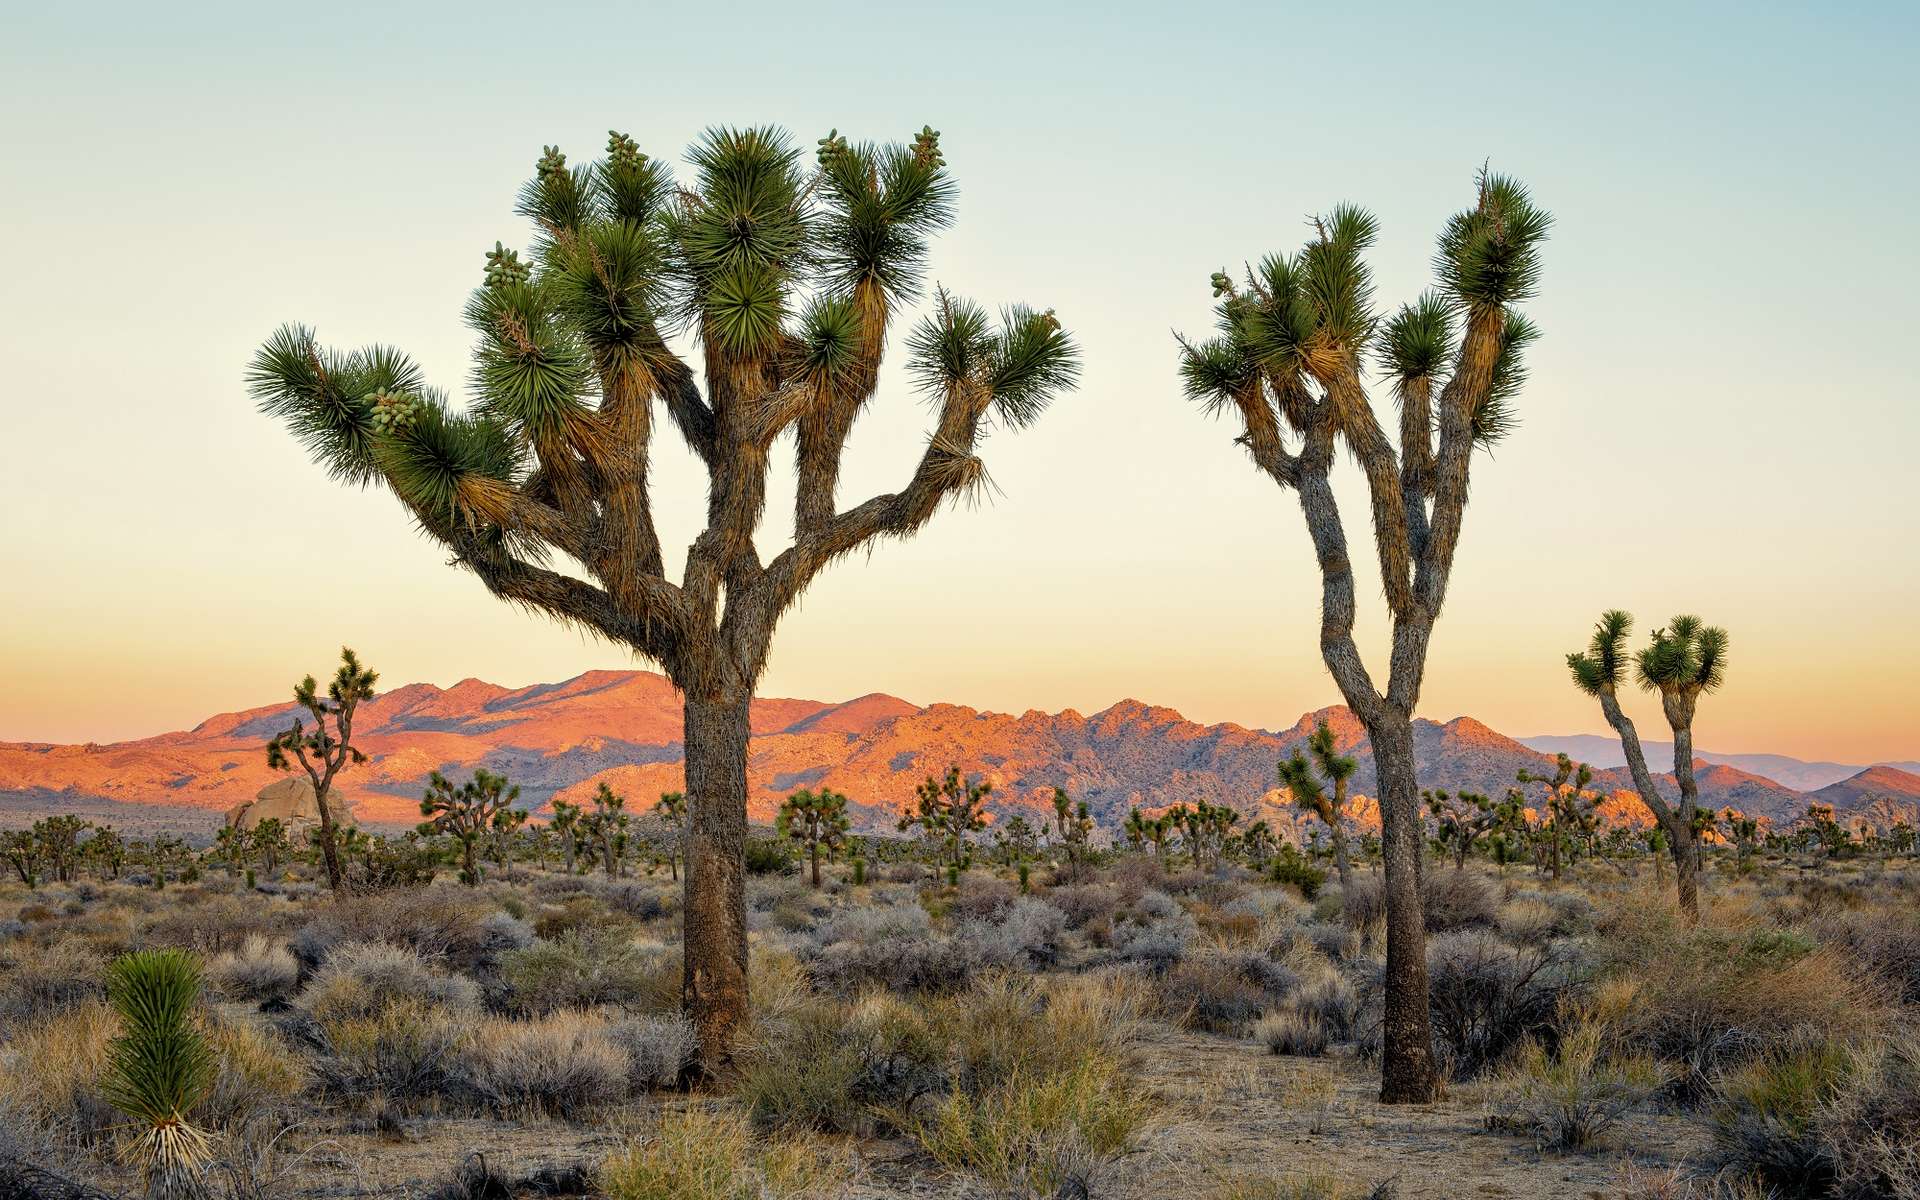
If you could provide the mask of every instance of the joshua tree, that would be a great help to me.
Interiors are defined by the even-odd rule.
[[[1620,738],[1630,772],[1643,802],[1663,833],[1675,863],[1678,903],[1688,920],[1698,918],[1698,882],[1701,861],[1700,832],[1696,822],[1698,790],[1693,767],[1692,725],[1699,696],[1717,689],[1724,680],[1729,639],[1724,629],[1704,626],[1697,616],[1676,616],[1667,628],[1654,630],[1648,645],[1634,656],[1635,677],[1643,689],[1658,693],[1674,739],[1674,772],[1679,792],[1678,806],[1669,804],[1647,767],[1635,726],[1619,706],[1617,691],[1627,665],[1626,643],[1634,619],[1623,610],[1610,610],[1597,623],[1587,651],[1566,656],[1576,686],[1599,700],[1603,714]]]
[[[783,802],[776,819],[776,830],[780,835],[792,838],[804,847],[810,862],[811,885],[816,889],[821,886],[820,862],[823,849],[830,852],[840,845],[850,827],[846,796],[824,788],[817,793],[807,789],[796,791]]]
[[[626,842],[626,830],[631,820],[625,810],[625,798],[613,791],[607,783],[601,781],[592,800],[593,810],[583,818],[583,832],[591,844],[599,849],[605,872],[610,878],[618,874],[618,868]]]
[[[126,858],[126,848],[124,840],[116,829],[110,825],[100,825],[82,847],[84,855],[95,864],[96,869],[106,878],[116,880],[120,877]]]
[[[1003,824],[994,827],[993,837],[1004,865],[1011,867],[1023,867],[1036,853],[1039,843],[1039,836],[1024,815],[1016,813]]]
[[[236,875],[245,864],[248,840],[246,834],[236,826],[229,824],[221,827],[216,833],[213,848],[216,858],[224,863],[230,876]]]
[[[949,222],[955,191],[932,128],[909,145],[856,144],[829,132],[811,176],[784,131],[713,129],[690,152],[695,177],[685,185],[618,132],[600,164],[570,168],[557,148],[544,152],[517,208],[537,229],[530,263],[497,245],[466,315],[482,339],[476,360],[477,412],[458,414],[426,386],[415,364],[385,347],[345,354],[321,349],[309,329],[286,326],[255,357],[249,381],[262,408],[283,417],[337,478],[387,484],[421,526],[502,599],[592,631],[659,664],[683,693],[689,828],[683,989],[707,1068],[723,1063],[748,1006],[744,875],[748,711],[779,618],[829,563],[882,537],[911,535],[951,497],[976,494],[987,479],[976,450],[987,422],[1026,426],[1076,377],[1075,349],[1052,315],[1012,306],[996,322],[983,307],[944,293],[907,339],[912,374],[938,406],[935,426],[906,486],[843,509],[836,496],[843,452],[856,419],[875,394],[892,318],[921,286],[929,236]],[[677,582],[669,579],[652,513],[649,466],[656,400],[709,472],[707,517]],[[792,431],[799,469],[792,545],[766,560],[755,546],[773,443]],[[698,337],[706,387],[666,340],[678,331]],[[581,564],[585,577],[542,566],[550,551]]]
[[[663,837],[667,850],[670,869],[670,878],[677,880],[680,849],[686,818],[685,793],[676,791],[661,794],[655,810],[661,821],[665,831]]]
[[[565,860],[566,872],[570,876],[576,873],[576,862],[582,815],[579,805],[555,798],[551,804],[553,815],[549,824],[554,834],[560,841]]]
[[[527,818],[527,811],[509,803],[495,810],[491,823],[493,855],[496,863],[502,867],[508,877],[513,874],[514,843]],[[518,789],[514,788],[514,796],[518,796]]]
[[[63,814],[44,818],[35,822],[31,831],[55,882],[71,882],[80,856],[82,834],[92,826],[77,816]]]
[[[195,1012],[201,987],[199,968],[192,957],[178,949],[135,953],[116,960],[107,972],[108,996],[121,1021],[121,1031],[109,1047],[101,1094],[134,1122],[137,1133],[128,1155],[143,1170],[149,1200],[186,1200],[204,1195],[203,1170],[213,1151],[207,1135],[190,1122],[189,1115],[211,1089],[217,1065],[213,1051],[196,1027]]]
[[[257,823],[250,834],[251,845],[260,858],[264,870],[270,878],[277,872],[282,860],[290,850],[290,844],[283,823],[277,818],[264,818]]]
[[[461,847],[462,863],[461,882],[476,887],[482,878],[476,849],[479,841],[494,831],[499,813],[512,806],[521,791],[517,785],[510,785],[507,777],[483,769],[477,769],[469,781],[456,786],[438,771],[431,772],[427,789],[420,804],[421,816],[429,818],[418,827],[423,835],[449,833]]]
[[[30,830],[0,831],[0,853],[14,870],[21,884],[29,888],[37,887],[43,848]]]
[[[1534,294],[1540,272],[1538,252],[1551,221],[1516,182],[1482,173],[1475,204],[1447,222],[1435,257],[1441,287],[1382,323],[1372,307],[1372,281],[1363,256],[1375,237],[1376,221],[1361,209],[1343,206],[1314,222],[1315,236],[1295,255],[1270,255],[1238,285],[1223,271],[1213,275],[1219,333],[1209,341],[1181,345],[1185,392],[1212,411],[1235,411],[1244,427],[1238,440],[1259,470],[1297,494],[1322,576],[1320,649],[1340,692],[1367,730],[1378,774],[1387,876],[1387,958],[1381,1096],[1385,1102],[1427,1102],[1436,1095],[1419,881],[1423,843],[1411,724],[1434,628],[1441,611],[1463,522],[1473,450],[1497,442],[1513,426],[1512,403],[1522,383],[1521,352],[1536,332],[1514,307]],[[1384,690],[1375,684],[1355,641],[1356,584],[1331,472],[1342,445],[1355,457],[1367,482],[1372,531],[1392,627],[1390,671]],[[1391,380],[1400,411],[1398,445],[1386,434],[1363,380],[1371,354]]]
[[[941,781],[928,776],[916,789],[917,805],[915,812],[902,816],[897,826],[902,832],[918,826],[926,838],[940,847],[940,857],[952,878],[971,864],[970,834],[985,828],[987,821],[981,805],[994,789],[989,780],[964,780],[958,765],[953,765]]]
[[[1592,779],[1592,771],[1586,763],[1575,764],[1566,753],[1558,753],[1554,775],[1548,776],[1522,769],[1516,773],[1517,782],[1524,784],[1537,782],[1547,785],[1545,816],[1548,835],[1541,846],[1547,855],[1552,879],[1560,880],[1562,872],[1563,852],[1567,851],[1570,835],[1585,835],[1593,818],[1593,805],[1584,802],[1586,790]]]
[[[1441,848],[1453,858],[1455,869],[1461,870],[1474,849],[1482,839],[1501,824],[1500,809],[1485,795],[1463,791],[1456,795],[1444,790],[1434,790],[1421,793],[1429,812],[1435,820],[1436,838]]]
[[[297,714],[289,728],[268,741],[268,765],[275,770],[290,770],[295,760],[306,772],[312,787],[321,834],[320,842],[330,889],[339,890],[342,876],[330,799],[334,779],[348,763],[364,763],[367,756],[351,744],[354,717],[358,704],[373,697],[378,674],[362,667],[351,648],[342,648],[342,662],[323,697],[313,676],[308,675],[294,688],[295,702],[313,718],[310,730]]]
[[[1054,830],[1059,843],[1064,847],[1070,864],[1077,867],[1085,856],[1094,825],[1086,801],[1074,802],[1064,788],[1054,787],[1052,798],[1055,822]]]
[[[1314,762],[1332,785],[1333,795],[1329,797],[1316,779],[1306,759],[1296,749],[1290,758],[1279,763],[1279,781],[1287,788],[1297,807],[1318,817],[1330,830],[1338,878],[1344,888],[1350,881],[1350,867],[1344,819],[1347,782],[1358,769],[1357,759],[1338,753],[1330,726],[1322,720],[1309,738],[1308,746]]]
[[[1271,827],[1265,819],[1255,821],[1239,835],[1239,846],[1241,851],[1256,870],[1263,870],[1274,849],[1275,840]]]
[[[1140,809],[1136,807],[1131,810],[1123,825],[1123,834],[1131,848],[1137,851],[1143,851],[1149,840],[1149,826],[1152,820],[1144,816]]]
[[[1721,819],[1727,836],[1736,846],[1736,868],[1744,873],[1750,868],[1752,856],[1759,837],[1759,820],[1733,809],[1723,810]]]

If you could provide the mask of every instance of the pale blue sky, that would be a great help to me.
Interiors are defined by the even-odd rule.
[[[937,127],[961,187],[960,223],[937,244],[935,277],[979,299],[1053,305],[1086,349],[1085,385],[1031,432],[994,438],[986,459],[1003,493],[988,509],[946,514],[919,540],[837,568],[784,626],[764,692],[838,698],[874,689],[1003,709],[1097,707],[1131,694],[1207,719],[1276,726],[1336,697],[1314,646],[1318,586],[1294,502],[1253,476],[1229,439],[1178,399],[1170,329],[1205,330],[1210,271],[1298,243],[1304,214],[1351,198],[1381,216],[1380,296],[1397,303],[1425,286],[1432,236],[1485,161],[1524,178],[1559,219],[1535,316],[1544,329],[1518,435],[1475,473],[1475,503],[1422,709],[1441,718],[1468,711],[1515,735],[1598,726],[1558,664],[1602,607],[1624,605],[1653,621],[1696,607],[1734,632],[1733,680],[1699,722],[1704,745],[1856,759],[1915,756],[1920,517],[1911,339],[1919,22],[1914,7],[1373,5],[1364,8],[982,5],[936,12],[911,6],[185,6],[103,5],[9,15],[0,47],[0,225],[11,233],[0,303],[8,365],[0,391],[0,554],[0,739],[103,740],[187,725],[215,709],[268,701],[350,641],[396,682],[477,675],[517,684],[625,662],[618,653],[501,608],[411,533],[390,499],[333,489],[245,399],[239,376],[252,347],[280,321],[301,319],[337,343],[397,342],[456,390],[466,373],[460,305],[494,239],[525,242],[511,197],[545,142],[593,158],[614,126],[670,160],[707,124],[780,122],[807,146],[833,126],[862,139]],[[926,414],[898,385],[857,437],[845,502],[903,479]],[[663,459],[672,545],[688,540],[700,482],[675,447]]]

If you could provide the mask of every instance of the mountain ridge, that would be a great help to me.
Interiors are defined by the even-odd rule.
[[[1283,731],[1226,722],[1203,726],[1173,709],[1129,696],[1087,716],[1076,711],[1001,713],[941,702],[923,706],[883,692],[839,702],[773,697],[755,700],[750,712],[749,809],[755,820],[770,820],[782,797],[798,787],[829,787],[850,796],[862,825],[880,828],[912,802],[914,784],[954,763],[995,783],[992,811],[1050,819],[1054,786],[1087,801],[1098,824],[1112,831],[1133,806],[1154,810],[1180,801],[1225,803],[1285,827],[1298,819],[1277,785],[1276,765],[1326,720],[1341,750],[1361,760],[1352,785],[1354,819],[1370,823],[1376,786],[1370,749],[1357,717],[1340,705],[1309,712]],[[542,809],[556,798],[584,800],[604,781],[644,810],[655,794],[681,788],[681,699],[666,678],[652,672],[598,670],[561,681],[511,688],[470,677],[450,687],[408,683],[365,702],[355,736],[371,761],[344,774],[338,786],[366,823],[410,824],[429,772],[505,771],[521,786],[526,803]],[[285,702],[212,715],[190,729],[105,745],[0,742],[0,793],[18,808],[36,797],[47,803],[156,805],[219,813],[249,798],[278,775],[265,766],[264,741],[291,721],[295,706]],[[1415,720],[1416,754],[1423,786],[1503,794],[1518,770],[1549,771],[1553,757],[1466,715],[1446,721]],[[1804,813],[1810,794],[1704,755],[1699,770],[1703,804],[1735,807],[1782,823]],[[1875,792],[1870,781],[1827,800],[1842,811],[1883,800],[1920,811],[1920,788]],[[1628,821],[1643,817],[1623,768],[1597,770],[1596,785],[1613,794],[1607,809]]]

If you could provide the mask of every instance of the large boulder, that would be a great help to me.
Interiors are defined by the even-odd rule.
[[[311,781],[302,776],[287,776],[261,789],[255,799],[230,809],[226,815],[227,824],[244,832],[253,830],[262,820],[278,819],[290,836],[295,836],[319,825],[318,809]],[[354,825],[353,804],[336,792],[329,797],[329,806],[336,824]]]

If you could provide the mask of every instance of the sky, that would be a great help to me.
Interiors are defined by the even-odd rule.
[[[982,451],[998,493],[831,570],[783,623],[760,694],[842,699],[873,691],[1008,711],[1102,708],[1124,697],[1270,729],[1339,698],[1317,655],[1319,581],[1297,506],[1178,392],[1174,333],[1209,329],[1209,273],[1299,245],[1308,214],[1353,200],[1381,218],[1374,263],[1382,304],[1412,299],[1429,283],[1432,239],[1485,164],[1522,178],[1557,219],[1533,316],[1542,329],[1514,437],[1474,465],[1472,504],[1419,708],[1438,720],[1468,713],[1511,735],[1605,730],[1563,667],[1603,608],[1627,607],[1648,627],[1693,610],[1732,632],[1729,682],[1700,708],[1697,745],[1856,762],[1920,757],[1920,507],[1911,287],[1916,274],[1920,11],[1911,5],[1059,5],[988,2],[958,8],[902,5],[41,5],[9,15],[0,45],[0,347],[0,740],[111,741],[190,726],[211,713],[276,701],[350,643],[393,684],[478,677],[513,686],[639,663],[618,649],[502,606],[412,530],[390,495],[338,488],[244,394],[246,360],[277,324],[299,319],[333,345],[397,344],[458,396],[471,344],[459,312],[494,240],[526,244],[512,198],[545,144],[597,158],[612,127],[671,161],[708,125],[780,123],[805,147],[827,132],[901,141],[931,123],[960,187],[957,225],[935,243],[930,278],[979,301],[1053,307],[1084,349],[1083,382],[1031,430],[995,433]],[[904,483],[931,419],[896,363],[851,446],[841,505]],[[669,547],[690,542],[705,495],[694,461],[667,436],[656,441],[657,507]],[[1362,580],[1364,646],[1382,663],[1378,580]],[[1358,476],[1340,477],[1352,539],[1365,538]],[[1665,735],[1656,704],[1629,701],[1648,736]],[[784,542],[777,501],[760,542]]]

